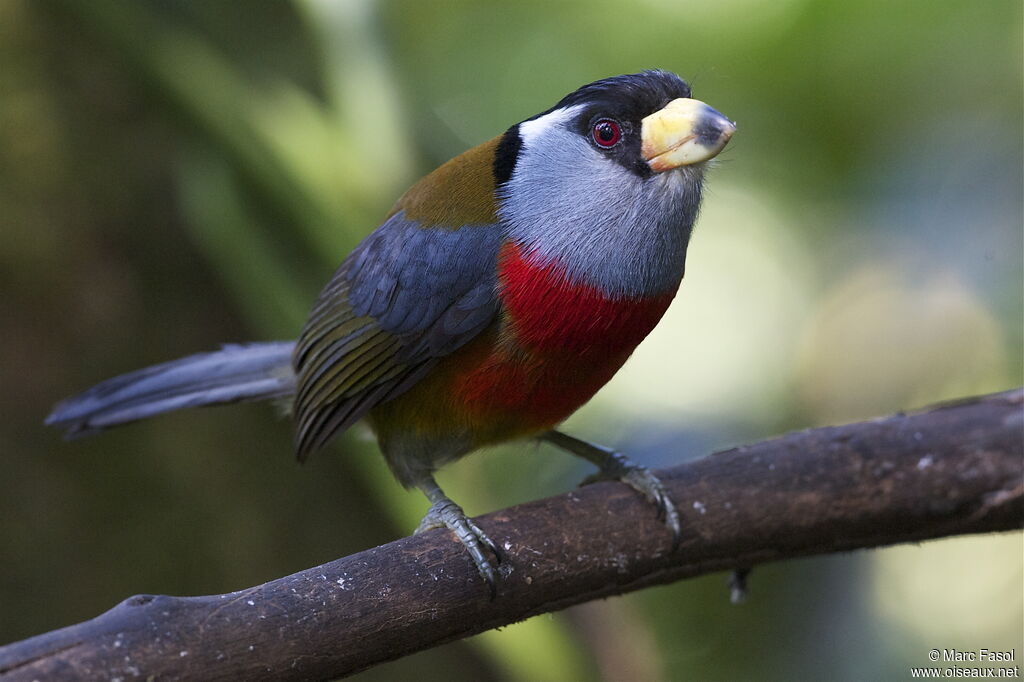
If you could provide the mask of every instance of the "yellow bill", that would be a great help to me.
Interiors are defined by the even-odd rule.
[[[641,123],[641,154],[653,171],[661,172],[706,161],[719,154],[736,130],[736,126],[723,115],[703,102],[688,98],[680,98],[672,101],[662,109],[644,118]]]

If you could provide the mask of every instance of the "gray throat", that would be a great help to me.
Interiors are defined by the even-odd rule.
[[[611,297],[643,297],[675,290],[683,276],[687,244],[700,207],[704,164],[685,167],[643,178],[602,155],[579,136],[555,122],[524,132],[524,146],[511,177],[499,190],[499,214],[507,236],[542,261],[563,267],[571,281],[590,284]]]

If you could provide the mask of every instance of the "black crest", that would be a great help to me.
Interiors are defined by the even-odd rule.
[[[590,83],[567,95],[549,111],[583,104],[604,106],[619,111],[621,116],[639,119],[661,108],[674,99],[691,97],[691,90],[689,85],[677,75],[663,70],[648,70],[638,73],[611,77]]]

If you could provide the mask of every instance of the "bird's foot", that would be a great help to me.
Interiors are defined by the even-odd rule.
[[[447,528],[452,531],[471,556],[481,576],[488,584],[492,599],[496,596],[497,572],[494,565],[486,556],[485,549],[493,554],[497,564],[502,560],[497,546],[480,527],[467,517],[462,508],[447,497],[433,501],[433,503],[414,533],[418,534],[436,528]]]
[[[677,548],[681,538],[681,524],[678,511],[661,480],[648,468],[634,463],[620,453],[607,449],[611,465],[587,477],[581,482],[581,486],[604,480],[618,480],[628,485],[641,494],[656,507],[658,519],[663,521],[672,533],[672,550]]]
[[[661,480],[649,469],[633,462],[623,454],[611,449],[580,440],[557,431],[553,431],[543,435],[544,439],[559,447],[584,458],[598,466],[599,470],[582,481],[581,486],[604,480],[617,480],[627,484],[646,498],[656,507],[659,520],[662,520],[672,533],[672,550],[677,550],[681,537],[681,523],[678,511]]]

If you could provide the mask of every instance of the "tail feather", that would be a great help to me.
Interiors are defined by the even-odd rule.
[[[68,437],[85,435],[166,412],[190,407],[285,397],[295,392],[295,378],[290,364],[295,342],[288,341],[224,346],[218,351],[193,355],[112,378],[58,404],[44,422],[65,428]]]

